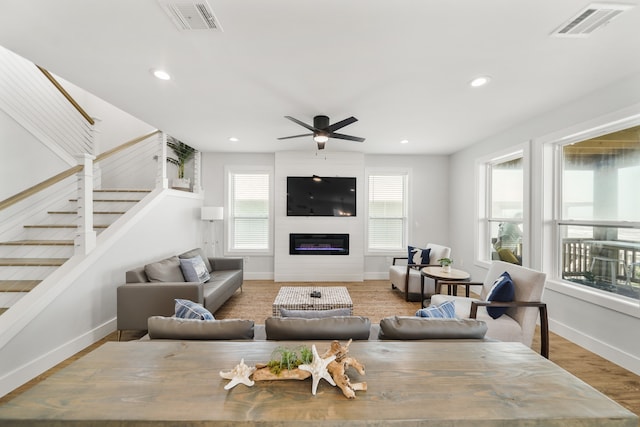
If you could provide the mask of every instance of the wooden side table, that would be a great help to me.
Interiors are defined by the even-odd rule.
[[[442,267],[436,266],[429,266],[421,269],[421,307],[424,308],[424,277],[432,278],[435,282],[435,292],[436,294],[440,292],[440,286],[438,282],[439,280],[454,281],[466,281],[470,278],[470,274],[464,271],[452,268],[449,272],[445,272]],[[470,285],[465,285],[465,293],[466,297],[469,297],[470,291]],[[451,286],[448,286],[448,294],[451,295]]]

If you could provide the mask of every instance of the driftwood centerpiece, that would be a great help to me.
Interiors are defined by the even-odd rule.
[[[348,355],[348,348],[352,341],[350,340],[344,347],[337,341],[332,342],[329,349],[323,354],[319,355],[314,345],[311,349],[303,346],[293,350],[280,347],[274,351],[271,362],[257,364],[252,374],[253,381],[287,380],[303,380],[313,376],[312,394],[315,395],[319,381],[324,378],[328,382],[339,387],[347,398],[351,399],[355,398],[355,391],[367,391],[367,382],[352,383],[346,372],[349,367],[353,367],[360,375],[365,375],[364,365]]]

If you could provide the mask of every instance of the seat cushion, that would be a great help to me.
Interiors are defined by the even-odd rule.
[[[148,319],[148,330],[150,339],[200,340],[221,340],[244,339],[253,339],[254,335],[254,322],[251,320],[231,319],[217,320],[207,320],[185,319],[173,317],[153,316]]]
[[[514,284],[509,273],[505,271],[495,280],[491,288],[487,297],[487,301],[506,302],[512,302],[515,294]],[[492,318],[496,319],[507,312],[507,307],[487,307],[487,311]]]
[[[408,264],[429,264],[430,260],[430,255],[431,249],[424,249],[412,246],[408,246]]]
[[[347,308],[342,308],[323,310],[294,310],[281,308],[280,311],[281,317],[287,317],[310,318],[322,318],[340,316],[351,316],[351,309]]]
[[[512,342],[522,342],[523,338],[523,330],[518,322],[507,314],[503,315],[494,320],[487,312],[486,307],[480,306],[477,311],[476,319],[486,322],[488,330],[485,337],[497,340]],[[449,300],[453,301],[455,305],[456,317],[465,319],[469,318],[471,307],[471,302],[477,299],[439,294],[431,297],[431,305],[437,305]]]
[[[187,282],[193,282],[204,283],[210,279],[210,275],[204,262],[199,255],[193,258],[180,259],[180,264],[181,270]]]
[[[391,283],[397,288],[405,292],[405,279],[407,266],[403,265],[392,265],[389,269],[389,278]],[[420,294],[420,286],[421,274],[419,270],[415,269],[410,269],[409,284],[409,294]],[[433,280],[425,278],[425,295],[433,294],[435,291],[435,286]]]
[[[182,259],[183,257],[184,259],[193,258],[199,256],[202,258],[209,273],[211,273],[213,269],[211,264],[203,249],[199,248],[195,248],[195,249],[190,250],[179,255],[177,256]]]
[[[366,317],[354,316],[340,316],[335,317],[307,319],[301,318],[286,318],[270,317],[265,320],[265,325],[266,339],[271,340],[346,340],[350,339],[357,340],[368,340],[371,326],[370,320]]]
[[[169,258],[145,265],[144,270],[150,282],[185,282],[180,266],[180,262],[178,256],[174,256]]]
[[[181,299],[175,299],[175,316],[178,318],[188,319],[207,320],[215,320],[211,312],[210,312],[200,304],[193,302],[189,300]]]
[[[416,317],[433,318],[456,318],[455,305],[454,301],[449,300],[437,305],[431,305],[428,307],[421,309],[416,312]]]
[[[483,339],[487,331],[487,326],[484,321],[473,319],[442,319],[424,318],[404,316],[394,316],[381,319],[380,324],[379,339],[404,340],[441,339]]]

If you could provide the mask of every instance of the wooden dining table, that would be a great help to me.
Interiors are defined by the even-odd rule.
[[[320,354],[329,348],[329,341],[307,342],[237,341],[219,342],[163,341],[109,342],[54,374],[0,407],[0,425],[15,426],[171,426],[180,425],[203,426],[379,426],[383,425],[432,426],[479,426],[638,427],[638,417],[582,381],[520,343],[450,341],[359,341],[351,343],[348,354],[365,365],[365,375],[347,371],[353,382],[367,382],[367,391],[357,391],[355,399],[347,399],[339,389],[321,379],[315,396],[312,392],[312,380],[258,381],[251,387],[241,384],[229,390],[223,388],[229,381],[219,376],[219,371],[229,371],[243,359],[247,365],[268,361],[278,347],[293,348],[315,344]]]

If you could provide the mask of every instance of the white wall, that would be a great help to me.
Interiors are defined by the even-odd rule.
[[[478,142],[469,148],[451,156],[450,169],[450,231],[451,243],[458,253],[457,257],[472,274],[473,279],[482,279],[486,272],[486,266],[474,263],[474,251],[473,238],[477,219],[475,171],[475,160],[505,148],[532,141],[532,182],[533,190],[531,203],[532,231],[529,237],[533,244],[531,266],[547,271],[548,279],[543,299],[548,303],[552,330],[557,333],[635,372],[640,374],[640,343],[637,333],[640,327],[640,307],[612,302],[606,297],[588,290],[584,291],[561,283],[553,278],[552,266],[544,262],[544,255],[551,250],[552,242],[543,240],[544,224],[543,220],[542,167],[540,161],[541,141],[548,139],[548,135],[569,133],[640,113],[640,74],[569,103],[561,108],[530,120],[502,133]]]
[[[275,191],[274,228],[274,281],[362,281],[364,273],[363,269],[364,255],[364,155],[360,153],[328,152],[318,157],[314,151],[298,151],[294,152],[277,152],[275,158],[275,172],[274,187]],[[309,176],[314,175],[326,177],[356,177],[356,216],[348,217],[288,217],[286,211],[286,198],[287,184],[286,180],[288,176]],[[340,233],[349,235],[349,254],[329,256],[315,255],[289,255],[289,237],[290,233]]]
[[[31,134],[11,118],[4,111],[0,110],[0,147],[1,151],[0,160],[0,200],[3,200],[40,182],[52,176],[69,168],[68,164],[62,160],[40,142]]]
[[[116,326],[116,287],[125,282],[125,271],[199,246],[202,232],[202,223],[199,219],[201,198],[194,194],[171,190],[158,191],[159,195],[151,201],[147,200],[135,206],[122,218],[127,224],[113,225],[99,236],[99,246],[87,256],[71,259],[15,305],[15,309],[4,313],[0,319],[0,396],[6,393],[115,330]]]
[[[409,170],[410,176],[409,217],[411,221],[409,228],[408,244],[420,246],[430,242],[446,245],[450,244],[449,235],[449,165],[447,156],[438,156],[364,155],[364,161],[358,160],[358,170],[339,170],[340,175],[364,177],[365,170],[372,168],[384,168],[398,170]],[[202,166],[203,186],[206,206],[225,206],[224,193],[224,165],[259,166],[276,167],[276,154],[203,153]],[[282,177],[276,180],[276,215],[286,219],[284,190],[282,176],[302,170],[306,174],[322,174],[316,171],[326,171],[329,175],[338,173],[332,166],[333,157],[339,158],[340,154],[327,151],[327,160],[318,157],[311,150],[289,159],[283,152],[275,174]],[[392,261],[392,256],[406,256],[405,250],[397,253],[369,254],[363,247],[362,252],[364,257],[361,276],[367,280],[388,278],[388,268]],[[274,256],[263,256],[247,255],[245,259],[245,278],[250,279],[274,279]],[[358,234],[363,241],[359,245],[364,245],[364,206],[358,205],[358,218],[353,222],[353,226],[360,227]],[[362,178],[358,193],[362,196],[358,203],[365,203]],[[222,224],[216,223],[216,236],[222,237]],[[457,252],[454,246],[452,250],[455,258]],[[315,166],[325,162],[326,166]]]

